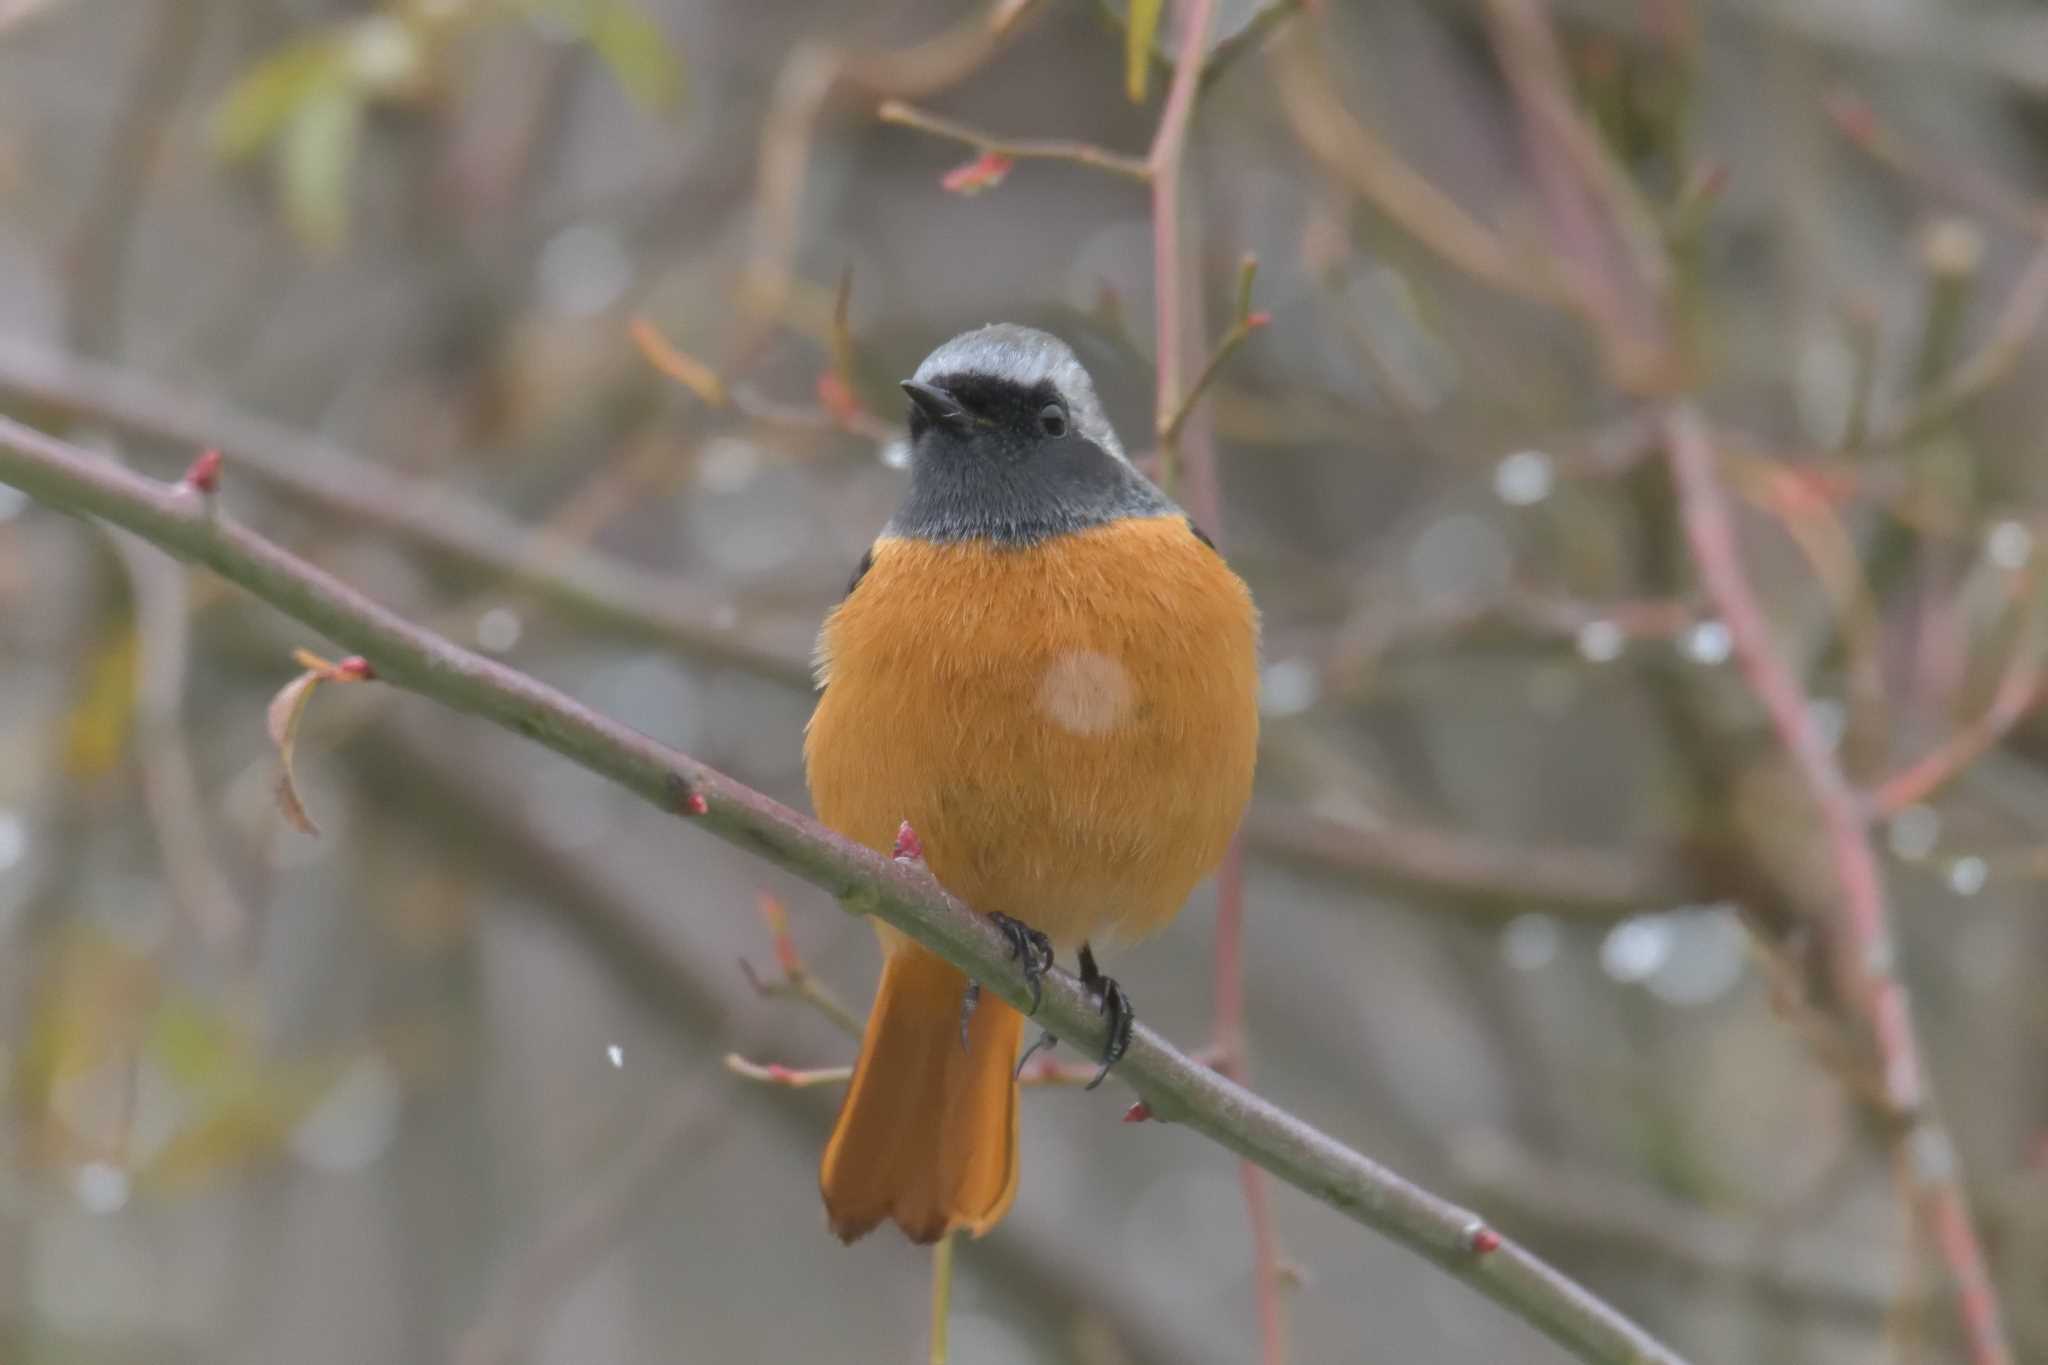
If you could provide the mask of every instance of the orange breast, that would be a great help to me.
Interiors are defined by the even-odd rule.
[[[947,888],[983,912],[1002,911],[1047,932],[1060,946],[1138,938],[1164,925],[1221,858],[1249,797],[1257,743],[1257,620],[1248,592],[1235,573],[1176,516],[1122,521],[1025,548],[883,539],[874,546],[872,567],[826,622],[820,641],[821,673],[828,684],[806,732],[806,760],[812,799],[823,822],[871,848],[886,851],[906,818],[920,833],[932,871]]]

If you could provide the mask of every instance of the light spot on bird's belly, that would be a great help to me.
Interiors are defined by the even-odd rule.
[[[1134,683],[1126,669],[1116,660],[1096,651],[1078,650],[1059,655],[1048,667],[1038,688],[1038,706],[1059,728],[1085,737],[1107,734],[1128,716],[1136,699]]]

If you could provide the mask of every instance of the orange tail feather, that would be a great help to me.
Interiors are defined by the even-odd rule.
[[[1018,1088],[1012,1076],[1024,1018],[1002,1001],[986,996],[974,1015],[967,1049],[961,1047],[958,1022],[965,976],[916,944],[898,943],[890,947],[850,1087],[822,1159],[820,1183],[832,1229],[848,1244],[889,1218],[915,1243],[930,1243],[956,1228],[980,1237],[1006,1214],[1017,1191]]]

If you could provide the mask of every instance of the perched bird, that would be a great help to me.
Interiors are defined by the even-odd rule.
[[[1257,743],[1257,616],[1249,592],[1198,527],[1129,462],[1075,353],[1052,334],[999,323],[956,336],[927,357],[909,382],[910,481],[906,498],[864,558],[818,639],[819,701],[806,731],[805,762],[813,803],[823,823],[882,853],[908,821],[938,882],[1003,928],[1033,985],[1058,952],[1072,951],[1113,1026],[1103,1071],[1123,1054],[1132,1021],[1127,997],[1097,966],[1092,949],[1159,931],[1222,858],[1250,795]],[[832,1230],[849,1243],[890,1219],[914,1242],[929,1243],[957,1228],[982,1235],[1007,1213],[1018,1187],[1016,1061],[1024,1018],[912,940],[878,921],[885,963],[851,1083],[822,1159],[821,1189]]]

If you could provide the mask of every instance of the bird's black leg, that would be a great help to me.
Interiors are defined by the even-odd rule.
[[[1080,981],[1084,987],[1097,995],[1099,1012],[1109,1019],[1109,1029],[1099,1071],[1085,1088],[1091,1090],[1098,1086],[1125,1054],[1131,1041],[1136,1016],[1128,995],[1116,981],[1102,973],[1093,956],[1091,947],[1084,942],[1079,951]]]
[[[1009,943],[1009,958],[1020,963],[1020,968],[1031,993],[1031,1007],[1028,1013],[1035,1015],[1042,1001],[1042,975],[1053,966],[1054,955],[1050,940],[1045,934],[1001,913],[990,913],[989,918]]]

